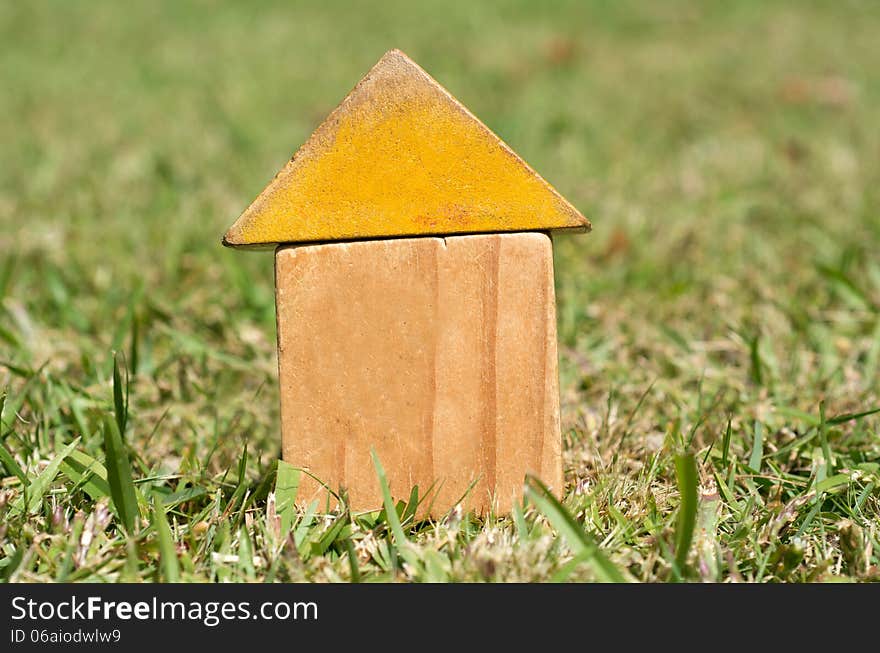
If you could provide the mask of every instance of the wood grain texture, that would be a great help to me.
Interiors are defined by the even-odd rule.
[[[444,514],[477,481],[463,505],[484,513],[491,507],[505,513],[521,495],[525,472],[536,473],[558,492],[562,484],[555,309],[551,242],[543,233],[418,238],[280,247],[276,253],[277,304],[283,459],[307,470],[335,490],[346,487],[355,511],[381,507],[381,496],[369,449],[374,446],[384,466],[395,498],[406,498],[415,484],[423,493],[436,481],[435,514]],[[304,502],[325,494],[315,481],[304,481],[299,498]]]

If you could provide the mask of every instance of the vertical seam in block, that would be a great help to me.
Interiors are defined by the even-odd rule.
[[[497,470],[497,366],[498,308],[499,294],[498,290],[499,276],[500,244],[497,237],[488,238],[489,253],[483,288],[483,302],[482,365],[484,373],[484,386],[486,390],[486,399],[483,412],[482,437],[482,455],[486,477],[486,485],[491,498],[496,494]]]
[[[428,472],[425,482],[434,483],[435,468],[434,459],[434,426],[437,398],[437,365],[438,341],[441,327],[439,319],[440,283],[440,273],[439,248],[443,247],[445,251],[445,241],[439,240],[433,240],[434,246],[430,248],[434,272],[433,277],[433,287],[432,326],[433,336],[429,350],[430,362],[427,367],[430,371],[430,404],[424,419],[425,444],[426,450],[423,456],[427,462]],[[423,493],[427,488],[420,488]]]
[[[275,248],[274,265],[275,303],[276,339],[276,366],[277,370],[279,391],[278,396],[278,402],[279,416],[283,424],[284,414],[283,401],[284,389],[282,383],[282,321],[280,317],[282,306],[281,292],[282,286],[280,282],[279,269],[279,257],[283,249],[282,245]],[[285,442],[282,434],[281,458],[286,459],[284,448]]]
[[[553,283],[552,274],[552,254],[548,269],[548,257],[540,256],[541,268],[540,272],[542,281],[540,286],[542,298],[541,315],[541,322],[544,326],[541,365],[540,401],[538,403],[540,414],[536,426],[533,442],[533,451],[535,451],[535,462],[534,473],[539,476],[543,476],[543,451],[544,443],[547,437],[546,428],[546,411],[547,389],[546,385],[548,356],[550,310],[555,310],[555,306],[550,306],[550,291],[547,285],[547,280],[549,272],[551,288]]]

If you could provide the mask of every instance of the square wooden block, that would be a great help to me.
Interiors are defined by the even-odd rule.
[[[347,488],[354,511],[381,509],[382,496],[370,453],[373,446],[385,468],[394,499],[406,499],[415,484],[423,495],[434,484],[433,515],[443,515],[475,484],[463,502],[464,509],[505,512],[521,497],[525,473],[537,474],[559,494],[562,485],[555,305],[551,240],[543,232],[446,237],[427,237],[279,247],[276,252],[277,312],[283,459],[320,479],[333,490]],[[327,497],[320,485],[303,474],[299,502]]]

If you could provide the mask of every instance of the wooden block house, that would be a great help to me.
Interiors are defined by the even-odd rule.
[[[230,247],[275,248],[279,371],[283,459],[306,471],[299,495],[304,503],[344,487],[355,511],[381,508],[382,498],[370,451],[374,450],[383,464],[394,496],[405,498],[416,484],[439,514],[461,500],[465,509],[506,511],[521,495],[525,473],[534,473],[558,493],[562,486],[554,285],[551,233],[589,230],[589,222],[483,124],[401,51],[388,52],[328,117],[228,231],[222,242]]]

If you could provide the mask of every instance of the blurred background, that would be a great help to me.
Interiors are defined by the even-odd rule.
[[[880,2],[636,2],[571,1],[441,2],[3,2],[0,11],[0,388],[41,387],[21,408],[36,441],[89,432],[98,410],[108,405],[112,349],[124,352],[132,377],[133,445],[157,469],[185,469],[189,455],[207,456],[218,471],[237,458],[244,440],[258,443],[251,465],[266,466],[278,453],[272,254],[235,252],[219,246],[222,234],[324,117],[388,48],[401,48],[444,85],[592,220],[592,234],[557,238],[556,257],[568,478],[572,488],[621,451],[612,430],[627,414],[633,462],[661,446],[666,423],[702,417],[693,442],[706,444],[732,419],[734,430],[759,418],[775,433],[793,415],[814,414],[822,398],[839,413],[877,404],[880,343]]]
[[[665,344],[725,337],[730,330],[765,339],[768,358],[776,367],[786,366],[773,342],[801,328],[807,350],[829,350],[821,381],[853,351],[834,339],[868,334],[871,324],[838,324],[835,314],[809,325],[807,317],[827,304],[829,292],[876,310],[880,136],[880,6],[872,2],[528,2],[237,3],[177,2],[11,2],[0,7],[0,142],[0,263],[6,345],[24,345],[4,357],[32,364],[73,365],[123,342],[132,310],[147,324],[164,324],[179,341],[163,343],[165,354],[211,343],[272,368],[273,291],[271,254],[224,251],[219,237],[322,119],[388,48],[401,47],[446,86],[592,220],[593,234],[559,240],[560,329],[565,345],[589,352],[594,374],[611,358],[621,330],[634,340],[660,339]],[[140,329],[148,351],[163,333]],[[162,364],[147,351],[137,361],[146,366]]]

